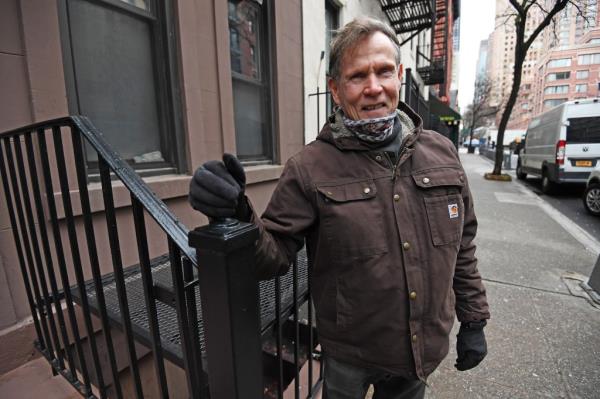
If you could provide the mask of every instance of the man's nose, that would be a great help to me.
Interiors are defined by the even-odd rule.
[[[382,89],[382,87],[378,77],[374,74],[369,74],[365,83],[364,94],[372,96],[373,95],[377,95],[381,93]]]

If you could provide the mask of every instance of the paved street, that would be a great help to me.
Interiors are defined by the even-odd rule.
[[[475,200],[476,211],[479,219],[478,248],[479,268],[486,282],[492,317],[486,329],[488,340],[489,354],[480,367],[467,372],[457,372],[453,366],[456,357],[453,333],[450,354],[429,380],[428,398],[583,398],[596,399],[600,397],[600,309],[593,306],[578,285],[578,280],[589,276],[597,259],[600,244],[593,233],[598,226],[582,229],[554,207],[557,202],[548,202],[527,188],[530,184],[495,182],[483,180],[483,173],[491,171],[491,163],[476,154],[461,154]]]

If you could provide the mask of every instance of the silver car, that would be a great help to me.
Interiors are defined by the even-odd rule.
[[[597,166],[591,173],[588,179],[583,199],[584,206],[589,213],[596,216],[600,216],[600,166]]]

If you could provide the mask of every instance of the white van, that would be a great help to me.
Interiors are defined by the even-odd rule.
[[[557,184],[565,182],[585,183],[590,173],[600,161],[600,104],[599,99],[585,99],[565,102],[536,117],[531,121],[527,130],[523,149],[519,153],[516,172],[518,178],[524,180],[528,174],[542,177],[542,189],[544,193],[550,193],[555,189]]]

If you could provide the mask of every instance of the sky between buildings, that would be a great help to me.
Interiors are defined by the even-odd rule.
[[[460,23],[460,42],[459,79],[458,102],[462,113],[466,106],[471,103],[473,96],[476,65],[478,56],[480,41],[487,38],[494,28],[495,4],[495,0],[461,0]]]

